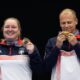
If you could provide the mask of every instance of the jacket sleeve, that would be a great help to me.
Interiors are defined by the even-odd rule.
[[[80,63],[80,43],[78,43],[72,47],[74,48],[74,49],[76,53],[77,57]]]
[[[49,39],[45,49],[45,53],[44,62],[44,66],[45,66],[47,71],[50,72],[51,72],[53,67],[56,65],[59,53],[60,53],[60,49],[55,46],[56,42],[55,38],[51,38],[53,39]]]
[[[35,49],[33,53],[31,54],[29,54],[30,60],[30,67],[32,71],[32,74],[33,80],[39,80],[41,74],[41,70],[43,69],[41,69],[42,67],[41,63],[42,65],[42,60],[39,52],[37,48],[36,47],[35,45]]]

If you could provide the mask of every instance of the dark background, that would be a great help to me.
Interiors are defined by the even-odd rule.
[[[79,1],[75,0],[50,0],[42,1],[44,0],[36,1],[31,1],[25,0],[25,2],[23,1],[13,2],[15,1],[10,1],[9,4],[6,4],[6,1],[5,4],[1,7],[0,8],[0,27],[2,27],[3,23],[4,20],[9,17],[15,17],[19,19],[21,23],[22,29],[22,37],[27,37],[32,40],[32,41],[38,48],[40,52],[42,57],[43,57],[44,53],[45,47],[46,44],[48,39],[57,35],[59,30],[60,30],[59,22],[58,17],[61,10],[65,8],[69,8],[74,9],[77,13],[78,18],[80,21],[80,5]],[[2,37],[2,31],[0,34],[0,37]],[[79,20],[79,24],[80,26],[80,22]],[[78,27],[80,30],[79,26]]]

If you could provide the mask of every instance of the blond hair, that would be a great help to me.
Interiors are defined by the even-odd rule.
[[[20,22],[17,18],[13,17],[10,17],[10,18],[5,19],[3,24],[3,28],[5,23],[5,22],[10,19],[12,19],[16,21],[21,32],[21,26]]]
[[[16,21],[19,29],[20,29],[20,31],[19,38],[21,35],[21,26],[20,22],[17,18],[13,17],[8,17],[10,18],[5,19],[3,23],[2,32],[4,27],[4,26],[7,20],[11,19]]]
[[[69,13],[73,15],[76,20],[77,18],[76,12],[72,9],[67,8],[63,10],[62,10],[59,16],[59,18],[64,14],[69,14]]]

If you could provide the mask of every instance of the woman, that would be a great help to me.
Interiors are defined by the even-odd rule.
[[[34,44],[28,39],[26,38],[22,40],[20,37],[21,29],[20,23],[18,19],[12,17],[7,19],[4,22],[4,24],[2,28],[3,33],[3,37],[4,37],[0,42],[0,80],[32,80],[32,74],[37,76],[36,77],[37,79],[38,71],[40,68],[41,59],[38,51]]]

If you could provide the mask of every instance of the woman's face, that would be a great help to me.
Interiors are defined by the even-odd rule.
[[[20,29],[16,20],[14,19],[9,19],[5,21],[3,28],[3,35],[5,39],[17,40],[20,34]]]

